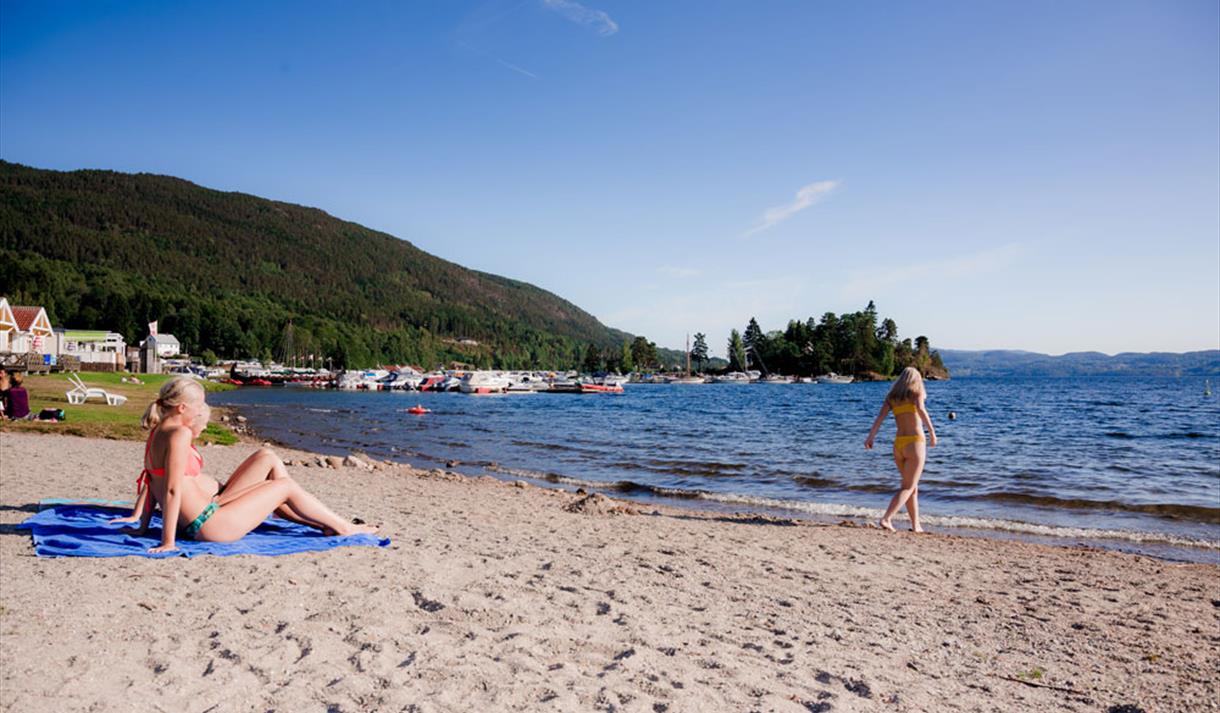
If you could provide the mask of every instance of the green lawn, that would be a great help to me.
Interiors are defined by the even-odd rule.
[[[121,380],[125,373],[98,373],[89,372],[79,374],[87,386],[100,388],[129,397],[122,406],[110,406],[95,398],[82,405],[69,404],[65,393],[73,387],[65,374],[26,377],[25,386],[30,395],[30,410],[35,413],[44,408],[59,408],[64,410],[66,418],[63,422],[5,422],[1,428],[25,432],[41,432],[142,441],[146,434],[140,427],[140,420],[147,405],[155,400],[160,386],[171,377],[167,375],[137,375],[144,384],[124,384]],[[226,445],[238,442],[236,436],[223,424],[211,422],[200,437],[200,442]],[[235,388],[230,385],[202,382],[208,391],[221,391]]]

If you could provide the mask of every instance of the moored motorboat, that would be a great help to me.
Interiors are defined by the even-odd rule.
[[[582,393],[624,393],[624,388],[621,383],[602,383],[580,382],[580,389]]]
[[[854,377],[841,375],[832,372],[817,377],[817,383],[822,384],[849,384],[854,381]]]
[[[495,372],[485,371],[475,371],[467,374],[462,380],[460,387],[461,393],[474,394],[504,393],[510,384],[509,380]]]

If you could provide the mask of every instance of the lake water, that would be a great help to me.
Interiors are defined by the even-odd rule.
[[[249,388],[209,396],[210,402],[238,407],[262,436],[312,451],[341,454],[354,450],[427,468],[459,460],[458,471],[603,491],[640,500],[663,499],[709,509],[753,510],[811,519],[878,518],[900,481],[891,457],[893,419],[884,424],[875,451],[864,451],[863,441],[889,384],[844,385],[628,385],[626,394],[469,396],[456,393],[344,392],[292,388]],[[1111,379],[965,379],[929,383],[928,407],[939,435],[920,485],[921,514],[927,528],[1092,544],[1181,559],[1220,562],[1220,397],[1205,397],[1202,379]],[[404,411],[418,402],[433,411],[420,417]],[[904,512],[894,522],[905,528]]]

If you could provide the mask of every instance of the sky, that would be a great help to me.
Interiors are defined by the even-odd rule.
[[[713,352],[723,354],[728,332],[755,317],[765,330],[782,329],[789,320],[862,309],[870,299],[908,338],[927,334],[935,348],[1065,351],[1182,351],[1220,348],[1220,4],[1207,1],[917,2],[523,0],[482,2],[0,2],[0,159],[51,169],[96,168],[175,175],[206,186],[312,206],[393,235],[461,265],[534,283],[569,300],[610,325],[680,349],[688,333],[705,332]]]

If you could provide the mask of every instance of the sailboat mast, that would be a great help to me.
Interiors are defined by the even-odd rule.
[[[688,378],[691,376],[690,367],[690,338],[689,333],[686,336],[686,375]]]

